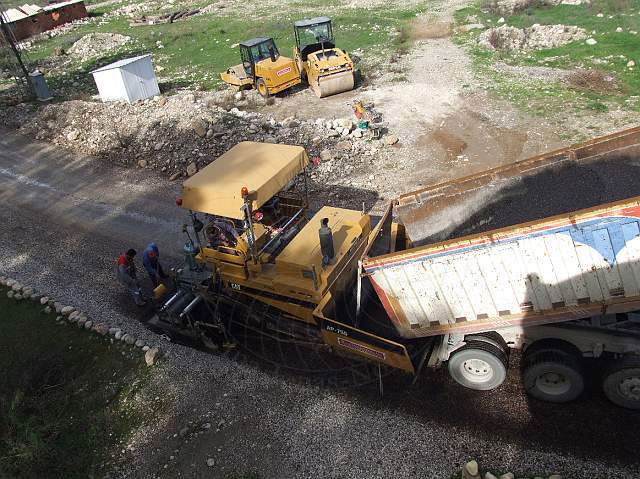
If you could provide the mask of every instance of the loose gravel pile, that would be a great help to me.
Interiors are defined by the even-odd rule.
[[[640,146],[636,145],[616,152],[591,158],[587,161],[574,162],[569,160],[560,161],[528,173],[526,176],[496,179],[480,189],[469,183],[471,190],[466,194],[457,193],[452,197],[423,198],[430,211],[429,216],[420,215],[420,222],[408,228],[413,241],[425,244],[488,231],[588,208],[640,195],[640,184],[636,180],[640,174]]]
[[[91,33],[84,36],[77,41],[69,48],[68,53],[73,56],[83,61],[103,55],[124,45],[130,41],[131,37],[115,33]]]
[[[493,50],[504,50],[508,51],[517,50],[531,50],[557,47],[569,43],[587,38],[587,34],[585,30],[577,26],[555,25],[536,25],[523,29],[505,25],[495,28],[489,29],[481,33],[478,39],[478,43],[484,47]]]

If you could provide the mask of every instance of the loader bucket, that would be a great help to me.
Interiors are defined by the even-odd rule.
[[[313,82],[310,86],[317,97],[321,98],[333,95],[339,93],[351,90],[354,88],[354,76],[353,71],[350,70],[319,77],[317,83]]]

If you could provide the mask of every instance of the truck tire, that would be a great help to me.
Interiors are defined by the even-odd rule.
[[[475,341],[479,341],[491,344],[498,348],[502,351],[508,356],[510,351],[508,346],[504,339],[500,334],[495,331],[486,331],[488,332],[477,333],[470,335],[465,336],[465,342]]]
[[[603,390],[608,399],[615,404],[621,407],[629,409],[640,409],[640,358],[628,357],[614,362],[607,371],[604,376],[603,383]]]
[[[584,380],[582,367],[578,358],[563,351],[546,350],[537,352],[525,361],[523,380],[526,392],[537,399],[549,402],[562,403],[572,401],[581,395],[584,389]]]
[[[451,377],[459,384],[470,389],[479,390],[491,390],[500,386],[505,381],[508,364],[507,356],[501,349],[489,343],[482,341],[469,341],[466,345],[454,352],[448,360],[448,367]]]
[[[263,78],[258,78],[256,81],[256,88],[260,95],[266,98],[270,97],[270,93],[268,88]]]

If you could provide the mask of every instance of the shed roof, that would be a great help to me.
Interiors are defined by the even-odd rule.
[[[16,8],[11,8],[3,12],[1,12],[6,22],[9,23],[15,22],[36,14],[42,10],[42,8],[34,4],[26,4]]]
[[[108,70],[119,68],[135,62],[140,60],[144,58],[151,57],[151,54],[147,54],[134,57],[123,59],[107,65],[92,71],[91,72],[92,74]]]
[[[253,196],[252,209],[257,209],[279,192],[306,167],[309,161],[304,148],[299,146],[253,142],[240,142],[192,177],[183,182],[182,206],[192,210],[230,218],[241,219],[245,218],[241,209],[244,203],[240,190],[245,186]]]
[[[68,0],[70,1],[66,1],[47,5],[42,8],[43,10],[47,11],[56,10],[56,9],[71,5],[80,3],[84,3],[84,0]]]
[[[252,39],[241,42],[240,45],[248,47],[251,47],[272,39],[273,38],[267,37],[257,37]]]
[[[323,23],[331,22],[330,18],[325,16],[321,16],[323,17],[317,17],[309,19],[305,19],[298,21],[294,22],[294,26],[297,27],[303,27],[301,28],[312,26]]]

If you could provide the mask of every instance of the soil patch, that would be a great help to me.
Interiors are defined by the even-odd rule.
[[[577,70],[568,75],[566,79],[567,83],[574,88],[599,92],[610,92],[618,89],[617,79],[614,74],[598,70]]]
[[[450,37],[453,32],[453,24],[449,22],[426,23],[417,21],[412,24],[410,38],[415,41],[420,40],[441,38]]]
[[[461,154],[462,154],[467,147],[467,143],[463,140],[450,132],[443,129],[438,129],[430,135],[426,135],[420,139],[419,138],[418,144],[424,145],[426,143],[434,141],[442,147],[446,153],[447,159],[452,160],[456,159]]]

